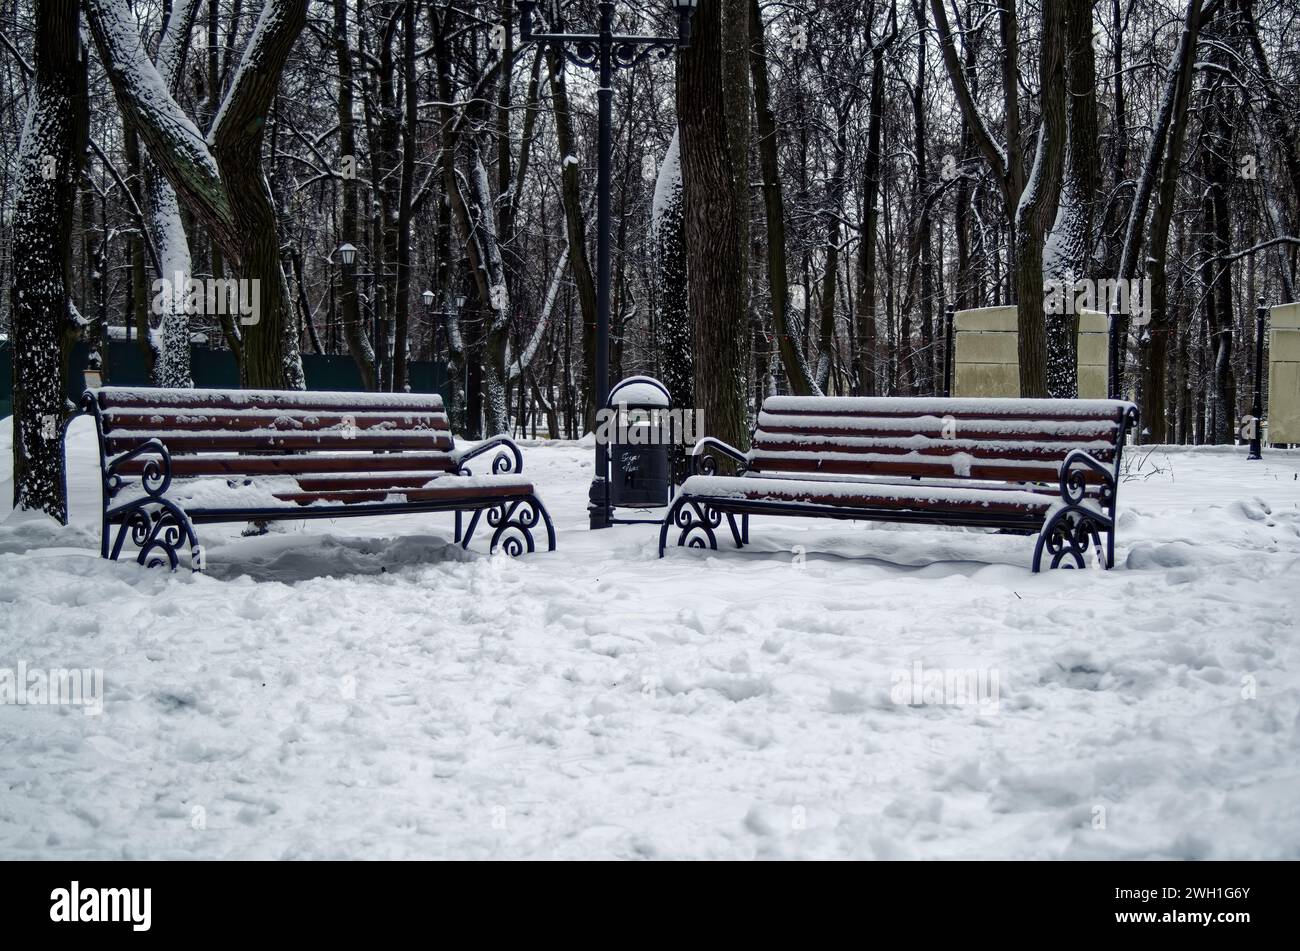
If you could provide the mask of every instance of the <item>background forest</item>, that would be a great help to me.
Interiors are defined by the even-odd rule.
[[[707,431],[743,446],[755,406],[768,392],[921,395],[941,389],[945,309],[1019,304],[1022,395],[1074,395],[1069,318],[1044,319],[1045,281],[1151,279],[1150,319],[1125,326],[1125,391],[1140,399],[1149,442],[1228,442],[1249,403],[1256,302],[1293,301],[1300,253],[1300,3],[1245,0],[833,0],[699,0],[690,49],[616,73],[611,380],[642,371],[666,380],[680,405],[702,409]],[[191,334],[235,353],[246,386],[302,386],[298,353],[350,354],[368,387],[403,390],[411,360],[448,361],[455,428],[469,436],[509,430],[576,438],[589,426],[595,341],[595,81],[545,48],[519,45],[514,2],[359,0],[5,0],[0,20],[0,267],[0,333],[13,341],[16,377],[82,337],[98,347],[111,336],[136,340],[159,384],[188,385]],[[242,326],[235,314],[188,315],[179,295],[156,295],[154,281],[173,275],[258,279],[260,321]],[[667,1],[619,3],[615,20],[621,32],[674,34],[676,17]],[[542,22],[587,31],[597,20],[593,0],[538,4]],[[58,394],[15,391],[18,419],[64,411]],[[50,464],[33,429],[20,470]],[[336,250],[359,249],[350,267]]]

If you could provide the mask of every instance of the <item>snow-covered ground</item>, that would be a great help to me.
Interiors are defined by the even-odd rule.
[[[91,430],[80,420],[70,436],[72,526],[15,514],[0,522],[0,668],[103,668],[103,715],[65,706],[0,706],[0,857],[1174,857],[1300,857],[1300,453],[1273,451],[1249,464],[1243,450],[1153,451],[1122,486],[1118,570],[1030,574],[1032,539],[972,532],[770,518],[753,520],[751,550],[657,552],[655,527],[585,528],[590,452],[571,443],[525,446],[525,467],[556,520],[560,550],[512,561],[452,546],[450,515],[287,523],[285,532],[244,540],[237,526],[202,527],[211,573],[173,575],[97,558],[98,486]],[[977,671],[988,702],[969,705],[905,685],[918,672]],[[9,504],[9,421],[0,422],[0,501]]]

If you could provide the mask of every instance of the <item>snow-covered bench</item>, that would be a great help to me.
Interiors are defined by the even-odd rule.
[[[510,438],[498,435],[467,450],[456,451],[440,395],[416,394],[131,388],[106,387],[85,392],[81,408],[96,420],[103,485],[101,556],[117,560],[129,535],[141,565],[179,565],[178,551],[188,546],[192,569],[204,567],[194,526],[205,523],[341,517],[454,511],[457,540],[467,547],[483,512],[494,531],[490,544],[514,555],[535,550],[532,529],[543,522],[550,551],[556,548],[552,523],[529,480],[519,476],[523,456]],[[491,473],[475,475],[466,464],[475,457],[492,452]],[[462,514],[472,515],[467,529],[462,532]]]
[[[1045,551],[1052,566],[1083,567],[1090,547],[1106,567],[1112,566],[1120,458],[1127,432],[1138,420],[1138,409],[1129,402],[1101,400],[771,397],[764,402],[750,452],[743,453],[711,437],[698,442],[693,453],[693,475],[684,482],[662,524],[659,552],[662,557],[671,529],[679,529],[678,545],[717,548],[716,532],[725,519],[737,548],[748,542],[748,519],[753,513],[997,528],[1038,534],[1032,569],[1038,572]],[[732,459],[737,475],[716,475],[719,456]]]

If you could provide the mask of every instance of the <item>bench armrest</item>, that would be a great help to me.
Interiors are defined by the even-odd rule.
[[[170,455],[164,444],[158,438],[149,438],[133,449],[109,459],[105,459],[102,469],[103,482],[106,500],[113,497],[126,485],[126,481],[117,471],[122,464],[142,456],[149,456],[139,476],[140,486],[150,498],[161,498],[170,486],[172,479],[172,469]]]
[[[1061,498],[1068,505],[1076,505],[1084,501],[1087,496],[1088,484],[1086,480],[1086,473],[1089,469],[1102,476],[1103,481],[1099,489],[1099,501],[1108,510],[1112,509],[1115,503],[1117,475],[1114,467],[1106,465],[1085,451],[1077,449],[1067,455],[1061,466],[1059,483]]]
[[[713,475],[717,468],[717,459],[709,453],[716,452],[738,462],[738,474],[743,474],[748,468],[749,458],[747,454],[714,437],[705,437],[696,442],[691,452],[691,474],[696,475]]]
[[[522,471],[522,453],[511,437],[499,435],[490,438],[469,449],[455,450],[449,454],[457,466],[456,475],[473,475],[472,471],[464,464],[469,460],[496,449],[500,450],[493,459],[491,469],[492,474],[518,473]]]

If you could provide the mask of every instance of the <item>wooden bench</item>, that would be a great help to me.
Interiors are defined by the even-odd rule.
[[[1036,573],[1046,552],[1052,567],[1084,567],[1090,548],[1106,568],[1112,567],[1120,459],[1127,432],[1138,422],[1138,410],[1132,403],[1110,400],[841,398],[772,397],[765,400],[748,454],[710,437],[695,444],[691,476],[685,480],[662,525],[659,550],[662,557],[671,529],[679,530],[678,545],[717,548],[717,532],[725,519],[737,548],[748,542],[748,516],[765,514],[983,527],[1038,534],[1032,565]],[[737,475],[716,475],[719,458],[731,459]]]
[[[194,527],[205,523],[304,519],[454,511],[457,540],[467,547],[482,514],[495,530],[490,543],[513,555],[535,551],[532,529],[544,522],[549,550],[556,549],[553,525],[532,484],[520,475],[523,457],[511,439],[500,435],[466,450],[456,451],[440,395],[414,394],[131,388],[106,387],[85,392],[81,409],[94,417],[98,435],[103,489],[101,556],[116,560],[129,536],[141,565],[178,565],[180,549],[189,547],[191,568],[201,570],[204,558]],[[475,475],[467,464],[476,457],[492,453],[489,473]],[[461,531],[463,514],[471,514],[468,530]]]

